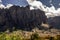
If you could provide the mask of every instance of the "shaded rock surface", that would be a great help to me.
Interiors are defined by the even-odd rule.
[[[1,24],[0,28],[1,26],[3,30],[4,27],[10,30],[11,32],[13,29],[14,26],[15,28],[16,29],[29,30],[30,30],[35,27],[41,27],[39,26],[43,23],[41,22],[46,23],[47,23],[47,17],[45,15],[44,11],[43,11],[39,9],[30,10],[29,7],[29,6],[24,7],[16,6],[15,5],[13,6],[8,9],[0,9],[1,13],[0,11],[1,14],[0,15],[1,20],[0,21],[0,26]],[[5,24],[4,25],[4,23],[5,23]],[[2,25],[3,25],[3,26],[2,27]],[[6,26],[5,27],[5,25],[6,25]]]
[[[48,22],[51,26],[53,28],[60,29],[60,16],[56,16],[54,17],[48,18]]]

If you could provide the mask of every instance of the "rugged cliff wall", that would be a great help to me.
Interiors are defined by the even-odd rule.
[[[4,32],[8,27],[9,31],[10,29],[11,31],[14,26],[16,29],[19,28],[17,29],[22,28],[20,29],[28,28],[32,29],[33,27],[37,27],[41,25],[43,23],[41,22],[46,23],[47,20],[46,19],[45,13],[39,9],[31,10],[30,11],[29,6],[25,7],[13,6],[8,9],[0,9],[0,28],[1,30],[0,31],[2,31],[2,28]]]
[[[60,16],[56,16],[54,17],[48,18],[48,22],[51,26],[51,28],[60,29]]]

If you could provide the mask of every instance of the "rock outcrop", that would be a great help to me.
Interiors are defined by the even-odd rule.
[[[53,28],[60,29],[60,16],[56,16],[54,17],[48,18],[48,22],[52,29]]]
[[[0,24],[1,25],[1,23],[4,27],[3,28],[5,27],[6,24],[6,28],[8,28],[11,32],[13,29],[14,26],[16,29],[25,29],[25,28],[29,29],[30,28],[31,29],[35,27],[38,27],[39,25],[39,28],[42,23],[43,21],[43,23],[47,23],[47,17],[45,15],[44,11],[43,11],[39,9],[30,10],[29,7],[30,6],[24,7],[17,6],[13,6],[8,9],[0,9],[1,10],[0,14],[1,12],[0,17],[1,15],[0,19],[1,17]],[[1,28],[2,26],[0,26]]]

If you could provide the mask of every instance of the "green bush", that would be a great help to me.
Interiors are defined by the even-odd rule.
[[[49,37],[49,40],[54,40],[54,37]]]
[[[40,38],[38,34],[36,33],[35,33],[31,35],[31,39],[29,40],[40,40]]]
[[[6,33],[5,32],[1,33],[0,34],[0,40],[47,40],[45,39],[50,40],[60,40],[60,35],[58,35],[54,37],[48,36],[44,37],[40,37],[38,33],[36,32],[30,36],[26,38],[23,34],[24,33],[20,33],[18,30],[18,32]]]
[[[23,37],[19,35],[13,34],[8,34],[2,33],[4,34],[0,34],[0,40],[23,40]]]
[[[60,40],[60,35],[57,35],[57,39],[55,40]]]

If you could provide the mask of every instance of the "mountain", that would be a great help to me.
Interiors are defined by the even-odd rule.
[[[6,31],[8,29],[10,32],[13,31],[13,28],[16,28],[16,29],[21,29],[25,31],[26,30],[26,31],[31,31],[31,30],[35,32],[35,31],[39,31],[40,33],[39,34],[41,33],[44,34],[44,33],[47,33],[50,34],[50,33],[52,34],[52,33],[55,33],[56,34],[56,33],[60,33],[60,30],[57,29],[60,29],[60,8],[59,8],[59,5],[57,6],[57,4],[59,4],[59,2],[60,0],[59,1],[50,1],[50,0],[39,0],[39,1],[30,1],[30,2],[27,2],[27,1],[22,1],[22,0],[21,1],[19,0],[17,1],[17,0],[2,0],[2,1],[0,1],[0,7],[1,9],[0,9],[0,33],[1,31]],[[31,9],[38,9],[38,10],[31,10],[29,9],[29,6],[25,7],[27,5],[29,4],[29,5],[32,5],[30,6]],[[41,25],[42,21],[43,23],[46,23],[46,21],[48,22],[48,24],[46,24],[45,25],[43,24]],[[37,27],[37,30],[35,29],[35,30],[32,30]],[[42,9],[43,11],[39,10],[39,9]],[[20,7],[20,6],[24,6],[24,7]],[[46,16],[49,18],[46,18]],[[38,30],[38,27],[40,30]],[[57,7],[58,9],[56,10]],[[58,30],[57,32],[56,30]],[[15,5],[17,5],[15,6]],[[3,8],[5,8],[3,9]],[[10,8],[8,9],[8,8]],[[40,8],[38,9],[38,8]],[[56,16],[56,15],[58,15]],[[56,28],[54,29],[54,28]],[[7,5],[7,6],[6,6]],[[13,5],[14,5],[14,6]],[[12,6],[12,7],[11,7]],[[46,15],[45,14],[46,14]],[[47,19],[47,20],[46,20]],[[41,25],[41,26],[40,26]],[[41,30],[42,29],[42,30]],[[40,32],[41,31],[41,32]]]

